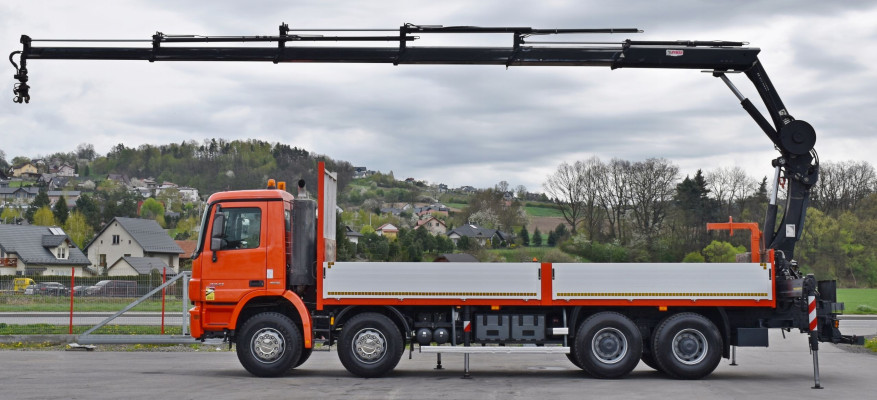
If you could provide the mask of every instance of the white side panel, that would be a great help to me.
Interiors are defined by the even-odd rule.
[[[363,298],[433,299],[437,298],[472,299],[518,299],[535,300],[541,298],[540,264],[536,263],[414,263],[408,262],[378,263],[338,262],[324,264],[325,277],[323,287],[323,297],[332,299]]]
[[[552,299],[569,300],[594,299],[670,299],[693,300],[703,299],[750,300],[772,300],[772,282],[770,278],[770,264],[763,265],[756,263],[571,263],[569,264],[553,264],[555,276],[553,283]]]

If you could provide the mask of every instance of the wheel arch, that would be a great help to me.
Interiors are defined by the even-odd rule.
[[[335,321],[334,326],[341,326],[353,316],[364,313],[371,312],[382,314],[386,316],[392,320],[399,330],[406,342],[411,339],[411,329],[407,319],[404,314],[395,307],[391,306],[349,306],[344,308],[335,315]]]
[[[264,312],[277,312],[287,316],[301,329],[303,342],[305,348],[312,348],[313,344],[313,334],[311,318],[307,308],[299,297],[293,292],[287,291],[281,296],[261,296],[255,295],[244,299],[240,302],[241,306],[236,309],[231,318],[235,323],[232,328],[236,330],[240,328],[248,319],[257,314]]]

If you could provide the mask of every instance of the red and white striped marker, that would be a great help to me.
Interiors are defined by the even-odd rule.
[[[816,300],[816,296],[808,296],[808,303],[810,327],[810,331],[817,332],[817,323]]]
[[[464,333],[465,332],[471,332],[471,321],[464,321],[463,326]]]

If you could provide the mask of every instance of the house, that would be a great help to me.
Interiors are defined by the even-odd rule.
[[[418,220],[416,223],[415,229],[424,226],[427,231],[434,235],[445,235],[447,232],[447,228],[446,224],[442,221],[434,217],[430,217],[424,219]]]
[[[399,231],[397,227],[389,223],[386,223],[377,228],[375,231],[379,236],[385,236],[389,239],[395,239],[397,236]]]
[[[444,253],[439,255],[433,262],[479,262],[477,258],[473,255],[465,253]]]
[[[13,225],[9,224],[0,224],[0,275],[53,275],[70,276],[71,270],[76,276],[93,275],[93,271],[88,268],[90,262],[61,228],[55,227]]]
[[[460,238],[465,236],[475,240],[481,246],[486,246],[488,242],[493,240],[495,238],[502,243],[512,243],[512,236],[506,233],[493,229],[481,228],[476,225],[468,224],[455,228],[446,234],[456,245],[457,245]]]
[[[180,187],[178,188],[181,199],[185,203],[194,203],[199,201],[200,197],[198,189],[189,187]]]
[[[345,226],[346,229],[345,234],[348,241],[354,244],[358,244],[358,242],[359,238],[363,236],[361,233],[354,230],[349,226]]]
[[[34,164],[30,163],[25,163],[25,164],[12,168],[12,174],[14,177],[27,178],[35,178],[39,176],[39,173],[37,168]]]
[[[47,190],[60,190],[67,186],[70,182],[71,178],[54,174],[42,174],[36,183],[40,186],[43,186],[47,188]]]
[[[62,195],[65,199],[68,209],[75,208],[76,202],[80,197],[81,193],[80,191],[48,191],[47,194],[53,208]]]
[[[197,240],[173,240],[183,251],[183,252],[179,257],[181,267],[184,266],[190,267],[191,265],[192,257],[197,247]]]
[[[441,215],[448,216],[450,209],[444,205],[438,204],[431,205],[420,207],[414,207],[414,214],[420,217],[436,215]]]
[[[107,272],[107,276],[125,276],[148,275],[155,271],[161,274],[175,275],[174,269],[170,267],[161,259],[153,257],[122,257],[113,264],[108,267]]]
[[[106,180],[114,181],[115,182],[123,186],[130,186],[130,181],[127,175],[121,174],[108,174],[106,178]]]
[[[39,188],[35,187],[8,187],[6,188],[0,188],[0,203],[9,204],[26,205],[32,203],[39,192]]]
[[[68,164],[63,164],[56,168],[53,168],[52,172],[58,176],[65,177],[72,177],[76,176],[75,167],[71,166]]]
[[[102,272],[106,271],[123,257],[154,257],[163,261],[177,273],[179,269],[180,254],[185,253],[154,220],[146,219],[116,217],[105,226],[85,248],[92,266]]]

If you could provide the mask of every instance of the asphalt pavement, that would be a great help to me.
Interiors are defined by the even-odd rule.
[[[724,360],[713,374],[703,380],[687,381],[672,380],[640,363],[628,378],[617,380],[600,380],[589,377],[575,367],[562,355],[472,355],[471,360],[471,379],[462,379],[463,355],[443,354],[443,370],[434,370],[436,356],[414,352],[412,360],[405,353],[396,370],[384,378],[364,379],[349,374],[340,363],[335,351],[316,351],[308,361],[288,376],[277,378],[257,378],[250,375],[240,366],[234,352],[224,351],[224,347],[188,352],[130,352],[106,351],[100,346],[94,351],[0,351],[0,381],[4,382],[0,395],[3,399],[149,399],[162,398],[185,399],[372,399],[572,399],[595,398],[652,399],[728,399],[751,398],[791,399],[871,399],[877,391],[877,354],[849,351],[840,346],[822,344],[819,354],[822,390],[813,390],[813,365],[805,334],[770,332],[771,347],[765,348],[738,348],[736,367]],[[850,334],[876,334],[877,326],[873,320],[847,327]]]

